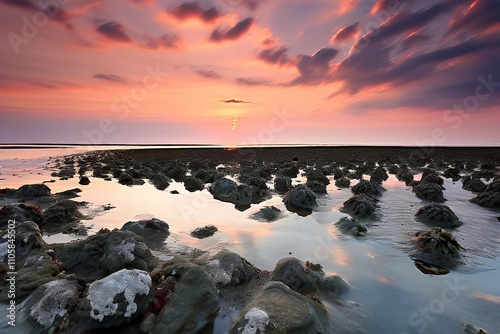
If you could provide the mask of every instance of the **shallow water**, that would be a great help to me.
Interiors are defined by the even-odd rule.
[[[459,333],[463,323],[471,323],[481,327],[490,333],[500,333],[500,260],[500,223],[496,220],[500,212],[480,207],[467,201],[475,195],[462,189],[460,182],[444,181],[446,204],[452,209],[464,224],[452,232],[465,249],[465,265],[444,276],[423,275],[413,264],[409,242],[414,232],[429,228],[413,219],[415,212],[426,203],[415,196],[410,189],[392,175],[384,184],[386,190],[380,199],[377,217],[364,222],[369,230],[366,236],[358,238],[342,235],[333,224],[346,215],[338,211],[343,202],[352,196],[349,189],[338,190],[332,183],[328,187],[328,194],[318,197],[319,208],[306,218],[287,211],[278,195],[243,212],[236,210],[232,204],[214,200],[208,190],[191,193],[185,190],[182,183],[173,182],[165,191],[159,191],[147,182],[141,186],[126,187],[115,182],[92,177],[89,186],[80,186],[76,177],[65,181],[50,177],[46,157],[79,152],[66,149],[30,152],[28,157],[20,150],[9,150],[8,156],[0,149],[0,188],[19,186],[54,179],[55,183],[47,183],[53,193],[77,187],[83,190],[75,201],[86,201],[99,205],[112,204],[115,208],[84,223],[92,228],[89,233],[94,233],[101,228],[119,228],[127,221],[155,216],[167,222],[172,233],[166,245],[185,244],[203,249],[221,243],[236,252],[261,269],[272,270],[276,262],[287,255],[321,264],[327,273],[338,274],[350,284],[351,290],[338,299],[325,301],[335,325],[335,332],[344,333]],[[249,219],[250,215],[266,205],[274,205],[286,213],[285,217],[274,223],[264,223]],[[220,231],[210,238],[200,240],[189,237],[189,232],[196,227],[209,224],[217,226]],[[228,324],[236,313],[228,318],[215,320],[215,333],[226,333]],[[45,237],[47,242],[65,242],[77,237],[55,235]],[[173,189],[179,191],[179,195],[169,194]],[[305,178],[298,178],[294,183],[304,182]]]

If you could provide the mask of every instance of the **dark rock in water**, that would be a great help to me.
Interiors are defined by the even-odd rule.
[[[314,294],[321,290],[326,293],[337,296],[348,289],[347,283],[343,279],[338,276],[325,276],[322,266],[308,261],[304,262],[292,257],[288,257],[280,260],[276,265],[271,276],[271,280],[283,282],[285,284],[294,291],[304,295]]]
[[[483,183],[480,179],[476,178],[471,178],[471,176],[465,176],[462,180],[462,188],[465,190],[470,191],[476,193],[481,193],[485,191],[487,187],[487,185]]]
[[[81,176],[79,182],[79,184],[83,185],[87,185],[90,184],[90,181],[88,177],[86,176]]]
[[[227,178],[221,178],[213,183],[211,186],[210,190],[214,197],[214,198],[225,201],[230,201],[231,196],[235,192],[237,187],[237,183]]]
[[[377,167],[373,173],[372,173],[370,178],[370,182],[374,184],[381,184],[388,179],[388,175],[386,171],[383,167]]]
[[[15,225],[14,223],[15,235],[14,241],[15,247],[16,263],[19,262],[30,254],[35,249],[45,248],[46,244],[43,239],[38,225],[31,221],[16,221]],[[6,250],[2,252],[3,258],[0,258],[0,261],[6,261],[8,253],[7,252],[7,243],[2,243]],[[8,229],[0,231],[1,235],[0,240],[6,240]],[[12,228],[12,226],[7,226],[8,228]]]
[[[460,251],[463,249],[451,233],[444,231],[439,228],[434,228],[427,231],[418,232],[415,234],[414,241],[417,249],[413,256],[413,258],[435,265],[447,268],[452,268],[462,263],[460,256]]]
[[[113,170],[112,174],[114,178],[119,178],[121,176],[122,172],[122,170],[118,169],[114,169],[116,170]]]
[[[347,217],[343,217],[335,224],[341,233],[348,234],[355,236],[364,236],[367,232],[367,230],[365,226],[358,221],[358,220]]]
[[[283,201],[289,211],[294,212],[302,216],[305,216],[311,214],[313,209],[317,207],[316,197],[313,191],[304,185],[299,185],[287,192],[283,197]]]
[[[328,319],[327,311],[322,305],[300,294],[293,291],[284,284],[280,282],[270,282],[265,285],[260,292],[243,311],[238,318],[232,325],[229,331],[230,334],[251,333],[299,333],[306,334],[331,333],[332,329]]]
[[[87,218],[80,212],[79,207],[80,203],[69,200],[63,200],[50,207],[45,211],[45,221],[44,230],[50,233],[72,233],[79,232],[85,234],[85,228],[79,224],[80,220]]]
[[[472,202],[484,207],[493,208],[500,208],[500,178],[496,178],[492,183],[488,185],[484,192],[481,193],[474,198],[470,200]]]
[[[253,193],[251,188],[247,185],[242,184],[237,186],[236,191],[232,194],[231,198],[231,202],[237,206],[244,207],[248,206],[248,207],[252,204],[253,200]]]
[[[470,324],[464,324],[462,331],[462,334],[488,334],[487,332],[480,328],[478,328]]]
[[[127,231],[118,231],[116,230],[111,232],[107,231],[100,232],[83,240],[79,240],[64,244],[57,244],[53,245],[54,253],[54,257],[61,260],[63,268],[69,273],[74,273],[90,281],[102,278],[121,269],[137,269],[149,271],[154,267],[154,258],[149,249],[144,243],[144,239],[134,233]]]
[[[349,179],[345,177],[340,177],[342,178],[337,178],[335,181],[335,186],[339,188],[347,188],[349,187],[351,182],[350,179]]]
[[[211,225],[207,225],[207,226],[195,228],[190,234],[192,237],[200,239],[206,238],[214,235],[218,230],[217,226]]]
[[[174,190],[169,192],[172,194],[178,194],[180,193],[176,190]]]
[[[320,194],[326,194],[327,192],[327,190],[325,184],[319,181],[314,180],[312,181],[307,181],[306,186],[307,186],[314,192]]]
[[[462,225],[458,218],[455,214],[448,206],[441,204],[429,204],[419,209],[415,215],[416,219],[422,223],[436,227],[447,228],[454,228],[458,227]]]
[[[365,194],[361,194],[352,197],[343,203],[343,206],[340,211],[348,214],[356,218],[364,218],[372,215],[376,209],[377,205],[376,204],[376,200]]]
[[[125,185],[132,185],[134,184],[134,180],[133,180],[132,176],[125,172],[122,172],[119,177],[118,180],[119,183]]]
[[[72,332],[78,328],[82,331],[86,332],[90,330],[104,329],[114,326],[119,326],[128,323],[137,319],[144,315],[148,309],[153,298],[154,291],[151,278],[146,271],[134,269],[122,269],[101,279],[96,280],[90,284],[84,298],[80,298],[76,303],[74,312],[70,313],[70,318],[68,332]]]
[[[190,192],[194,192],[199,190],[203,190],[204,186],[203,182],[200,179],[190,176],[186,177],[185,176],[184,183],[185,189],[189,191]]]
[[[0,208],[0,230],[6,230],[10,219],[17,223],[25,221],[33,221],[39,226],[43,225],[44,218],[43,213],[38,206],[34,206],[23,204],[18,204],[14,205],[6,205]]]
[[[439,175],[437,172],[432,169],[427,168],[423,170],[422,177],[420,182],[423,183],[433,183],[441,185],[443,185],[444,181]]]
[[[333,173],[334,177],[335,180],[340,179],[344,177],[344,173],[342,169],[336,168]]]
[[[293,188],[291,178],[286,176],[277,176],[274,181],[274,188],[277,194],[284,194]]]
[[[148,313],[141,325],[142,329],[151,334],[176,333],[196,333],[217,315],[219,306],[218,292],[214,281],[209,274],[199,266],[192,263],[185,262],[167,266],[157,273],[157,277],[165,277],[168,279],[175,276],[175,289],[166,304],[156,315],[152,313]]]
[[[283,217],[283,214],[280,209],[273,206],[267,206],[262,208],[257,212],[251,215],[250,218],[261,221],[270,222],[276,221],[277,220]]]
[[[154,175],[154,176],[150,181],[157,189],[161,190],[165,190],[170,184],[170,180],[166,175],[161,172],[159,172]]]
[[[299,170],[297,167],[298,166],[291,166],[289,167],[283,168],[278,171],[278,176],[283,176],[291,178],[295,178],[298,176]]]
[[[450,273],[448,272],[450,271],[445,268],[435,265],[426,262],[421,260],[414,260],[415,265],[422,273],[432,275],[444,275]]]
[[[437,202],[444,202],[445,200],[443,196],[443,193],[442,188],[439,184],[435,183],[420,183],[413,187],[413,190],[418,198],[425,200]]]
[[[381,190],[384,189],[380,186],[369,181],[364,180],[360,180],[357,184],[352,187],[351,190],[355,195],[364,194],[365,194],[371,197],[375,197],[380,196],[382,195]]]
[[[77,188],[72,188],[74,189],[71,189],[57,193],[54,195],[59,199],[70,199],[74,198],[79,197],[78,193],[82,192],[81,189]]]
[[[21,310],[29,314],[25,315],[34,321],[27,322],[23,325],[33,324],[34,327],[29,330],[30,332],[47,333],[57,332],[65,327],[64,321],[68,319],[68,315],[75,305],[80,295],[81,287],[75,279],[58,279],[46,283],[40,286],[34,291],[30,295],[22,304]]]
[[[456,168],[449,168],[443,173],[443,177],[452,179],[453,182],[455,182],[461,179],[460,173],[460,169]]]
[[[176,164],[165,170],[164,171],[165,175],[173,179],[177,182],[183,182],[185,177],[186,177],[187,169],[183,167]]]
[[[193,261],[195,263],[201,266],[212,278],[219,287],[223,287],[229,285],[236,285],[256,279],[260,274],[260,270],[255,267],[245,259],[239,255],[221,246],[215,246]]]
[[[142,237],[147,246],[153,249],[157,250],[161,249],[165,241],[168,237],[170,235],[169,226],[166,222],[156,218],[151,219],[135,221],[130,221],[124,224],[121,229],[123,231],[129,231],[134,233]]]
[[[330,182],[328,178],[319,170],[311,169],[310,169],[306,171],[306,175],[307,179],[308,182],[313,181],[318,181],[324,184],[325,186],[329,184]]]
[[[500,215],[498,218],[497,216],[497,219],[500,223]]]
[[[408,185],[413,181],[414,177],[413,173],[407,168],[402,168],[397,172],[396,177],[399,181],[405,182],[406,185]]]
[[[29,199],[46,196],[50,196],[51,195],[51,191],[49,187],[48,187],[44,184],[33,184],[31,185],[24,185],[14,192],[13,197],[18,198]]]

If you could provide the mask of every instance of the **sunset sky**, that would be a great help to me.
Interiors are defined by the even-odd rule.
[[[406,145],[500,145],[500,0],[377,0],[204,0],[183,2],[172,0],[0,0],[0,143],[79,143],[84,144],[129,143],[176,144],[187,143],[232,145],[239,144],[381,144]]]

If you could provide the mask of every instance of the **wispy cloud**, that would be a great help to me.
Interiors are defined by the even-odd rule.
[[[96,74],[91,77],[94,78],[99,79],[116,83],[127,83],[127,80],[124,78],[116,75],[110,74]]]
[[[231,41],[236,40],[243,36],[247,32],[248,32],[256,20],[252,17],[248,17],[236,23],[233,27],[227,28],[223,28],[219,27],[214,30],[210,37],[210,41],[219,43],[225,41]]]

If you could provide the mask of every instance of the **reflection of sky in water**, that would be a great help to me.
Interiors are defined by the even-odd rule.
[[[78,201],[88,201],[98,205],[112,204],[115,208],[85,223],[92,226],[92,233],[103,227],[119,228],[127,221],[153,215],[169,223],[172,234],[166,243],[186,244],[203,249],[222,242],[260,268],[272,270],[276,262],[287,255],[322,264],[326,272],[339,274],[350,283],[351,289],[340,302],[326,301],[339,332],[394,333],[416,333],[426,325],[424,333],[457,333],[462,323],[473,323],[493,333],[500,328],[500,295],[498,254],[500,253],[498,211],[484,209],[468,201],[474,195],[461,189],[461,182],[454,184],[449,180],[445,181],[447,203],[465,224],[452,232],[467,250],[465,258],[467,265],[444,276],[425,276],[418,271],[409,257],[408,241],[413,232],[427,228],[414,220],[413,215],[424,203],[413,194],[410,189],[391,175],[384,185],[387,190],[380,199],[377,219],[367,222],[368,236],[358,239],[340,234],[333,224],[345,215],[338,211],[343,202],[352,195],[348,189],[338,190],[333,183],[328,186],[328,194],[318,198],[319,208],[309,216],[301,217],[287,211],[278,195],[243,212],[236,210],[232,204],[215,201],[207,190],[188,193],[181,184],[173,182],[165,191],[159,191],[147,182],[144,186],[125,187],[116,182],[93,178],[89,186],[78,185],[78,178],[48,184],[54,193],[77,187],[83,190]],[[0,188],[11,187],[52,179],[49,170],[43,170],[44,158],[19,163],[15,161],[2,160]],[[273,223],[263,223],[248,219],[250,215],[266,205],[274,205],[286,213],[285,218]],[[201,240],[191,238],[188,233],[197,226],[216,225],[221,230],[212,237]],[[439,303],[441,294],[455,279],[462,288],[452,303]],[[445,307],[427,319],[418,312],[433,305]],[[68,241],[74,237],[47,237],[47,242]],[[22,174],[22,178],[12,177],[12,173]],[[178,195],[169,194],[173,190],[180,191]],[[353,326],[347,319],[356,323],[360,327]],[[298,178],[304,184],[305,178]],[[408,320],[413,313],[413,321]]]

